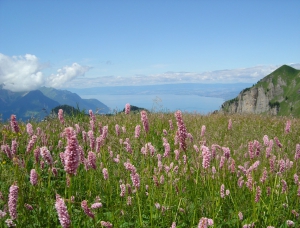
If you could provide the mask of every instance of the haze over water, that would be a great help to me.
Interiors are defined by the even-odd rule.
[[[202,114],[207,114],[216,110],[218,110],[224,101],[222,98],[208,97],[199,96],[195,95],[184,95],[162,94],[158,94],[156,95],[81,95],[82,98],[93,98],[97,99],[106,105],[111,109],[111,112],[120,111],[124,108],[126,103],[143,108],[154,111],[168,111],[172,112],[178,110],[189,112],[196,112]]]

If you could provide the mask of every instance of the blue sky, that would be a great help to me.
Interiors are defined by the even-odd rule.
[[[14,90],[23,90],[35,88],[42,85],[51,86],[58,88],[121,85],[157,84],[187,82],[212,83],[255,82],[283,64],[291,64],[299,69],[300,57],[300,32],[299,28],[300,16],[300,0],[281,0],[247,1],[229,0],[225,1],[191,0],[181,1],[177,0],[127,1],[115,0],[107,1],[51,0],[32,0],[24,1],[0,0],[0,84],[4,83],[6,88]]]

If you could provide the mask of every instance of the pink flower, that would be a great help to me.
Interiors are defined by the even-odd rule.
[[[11,115],[11,120],[10,121],[11,127],[13,132],[18,133],[20,131],[17,120],[16,119],[16,115]]]
[[[6,145],[1,145],[1,150],[6,154],[9,159],[12,159],[12,155],[11,150],[9,145],[5,144]]]
[[[290,132],[291,122],[290,120],[287,120],[285,128],[285,133],[289,133]]]
[[[69,174],[77,175],[76,174],[76,172],[79,165],[80,152],[78,142],[76,136],[76,134],[72,127],[69,127],[65,129],[65,133],[67,137],[67,145],[66,149],[64,153],[64,170]]]
[[[201,129],[201,135],[199,136],[203,137],[205,133],[206,129],[206,126],[204,124]]]
[[[141,114],[141,119],[143,126],[144,129],[147,134],[149,130],[149,124],[148,120],[147,113],[144,109],[140,114]]]
[[[138,124],[135,128],[135,138],[139,138],[140,134],[140,130],[141,126],[139,125]]]
[[[100,136],[96,138],[96,152],[99,152],[101,147],[102,145],[103,147],[104,142],[104,138],[101,136]]]
[[[58,118],[62,124],[64,124],[64,120],[63,111],[62,109],[59,109],[58,114]]]
[[[47,165],[48,163],[51,167],[53,163],[53,159],[50,153],[50,151],[46,148],[48,147],[43,146],[45,147],[40,148],[40,154],[42,157],[47,163]]]
[[[33,147],[37,140],[37,136],[35,135],[34,134],[31,138],[31,139],[28,144],[27,147],[26,151],[27,153],[31,151]]]
[[[115,126],[115,131],[117,136],[121,135],[120,134],[120,127],[117,123]]]
[[[222,169],[224,165],[225,161],[225,157],[223,156],[221,156],[219,166],[220,169]]]
[[[30,183],[33,185],[37,185],[38,177],[37,173],[36,173],[35,169],[31,169],[30,176]]]
[[[286,181],[282,179],[281,181],[282,187],[282,193],[286,193],[287,191],[287,185]]]
[[[300,159],[300,144],[296,144],[296,150],[294,158],[296,160]]]
[[[203,217],[199,220],[198,227],[199,228],[207,228],[209,226],[213,226],[214,224],[213,220],[205,217]]]
[[[267,135],[264,135],[263,139],[265,147],[266,146],[270,145],[269,144],[269,139]]]
[[[33,210],[33,209],[32,205],[25,203],[24,205],[27,210]]]
[[[181,149],[185,151],[187,146],[186,145],[186,141],[185,141],[187,137],[187,130],[184,123],[182,118],[182,114],[180,110],[179,110],[175,112],[175,116],[177,121],[178,130],[177,131],[177,135],[179,139],[179,144]]]
[[[211,155],[208,147],[204,146],[201,146],[202,152],[203,161],[202,162],[202,166],[205,170],[206,169],[210,166]]]
[[[294,222],[290,220],[287,220],[286,222],[289,227],[290,227],[294,226]]]
[[[110,222],[102,221],[100,222],[101,226],[108,228],[112,228],[113,226]]]
[[[266,181],[267,177],[267,169],[265,166],[264,169],[263,174],[260,180],[260,182],[264,183]]]
[[[163,143],[164,148],[165,150],[164,149],[164,153],[163,157],[168,157],[170,153],[170,144],[166,142],[167,143]]]
[[[11,153],[13,157],[16,155],[17,151],[18,144],[16,140],[12,140]]]
[[[130,153],[132,153],[133,152],[130,144],[129,138],[126,138],[126,140],[123,144],[127,145],[126,146],[126,151]]]
[[[274,139],[278,147],[281,148],[283,147],[278,138],[276,137],[274,137]]]
[[[18,191],[19,187],[15,184],[11,185],[13,186],[10,186],[8,199],[8,203],[9,213],[12,220],[18,219],[17,218],[17,207]]]
[[[132,201],[131,198],[132,200],[131,196],[128,196],[127,199],[127,205],[130,206],[132,205]]]
[[[64,201],[60,196],[61,195],[56,194],[56,200],[55,207],[57,211],[60,223],[63,228],[67,228],[71,226],[71,222],[70,217],[68,213],[68,211]]]
[[[243,219],[243,215],[242,212],[239,212],[238,215],[240,221],[244,220]]]
[[[26,130],[29,136],[33,135],[33,129],[31,124],[29,123],[27,123],[26,128]]]
[[[103,126],[101,136],[103,139],[106,139],[108,135],[108,126]]]
[[[221,198],[224,198],[225,196],[225,192],[224,194],[225,188],[224,184],[222,184],[220,190],[220,194]]]
[[[91,209],[97,209],[102,207],[103,206],[101,202],[97,202],[91,205]]]
[[[90,142],[90,146],[91,150],[94,150],[95,148],[95,142],[94,133],[91,129],[88,133],[88,135]]]
[[[120,191],[120,196],[123,197],[125,196],[125,192],[126,188],[125,184],[121,184],[120,186],[121,192]]]
[[[136,174],[131,174],[131,179],[133,183],[133,187],[134,186],[137,188],[141,187],[140,186],[140,178],[138,173],[134,173]]]
[[[94,152],[90,151],[88,153],[88,164],[91,168],[96,169],[96,154]]]
[[[173,222],[171,226],[171,228],[176,228],[176,222]]]
[[[105,180],[107,180],[109,177],[108,170],[105,168],[103,168],[102,172]]]
[[[130,113],[130,105],[128,102],[125,106],[125,113],[126,115]]]
[[[256,203],[259,202],[261,195],[261,190],[260,186],[257,186],[256,191],[255,201]]]
[[[88,206],[87,201],[85,200],[81,202],[81,206],[85,213],[87,215],[92,218],[94,218],[94,214],[93,214]]]
[[[223,153],[225,154],[223,154],[226,159],[229,159],[230,155],[230,149],[227,147],[222,147]]]

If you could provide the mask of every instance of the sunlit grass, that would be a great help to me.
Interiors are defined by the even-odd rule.
[[[213,227],[251,227],[251,223],[258,227],[287,227],[287,221],[293,221],[295,227],[299,227],[299,202],[300,194],[298,176],[300,154],[296,155],[296,146],[300,141],[300,119],[253,115],[202,115],[195,113],[182,113],[183,122],[189,134],[186,138],[186,150],[180,148],[180,139],[174,113],[148,113],[149,131],[144,130],[140,113],[121,114],[109,116],[95,116],[93,128],[90,116],[66,117],[63,123],[56,119],[45,122],[32,122],[33,134],[38,137],[31,150],[27,153],[29,141],[33,138],[26,131],[26,123],[18,122],[19,132],[14,132],[9,122],[1,125],[0,180],[0,227],[6,227],[11,217],[8,203],[10,186],[18,185],[17,209],[17,218],[11,221],[19,227],[60,227],[61,225],[55,205],[58,194],[66,205],[72,227],[109,227],[109,223],[116,227],[172,227],[198,227],[207,218],[214,223]],[[66,173],[61,155],[69,144],[68,137],[63,134],[68,126],[75,130],[78,144],[82,149],[84,157],[79,157],[80,162],[75,175]],[[53,164],[49,164],[44,158],[38,156],[42,147],[47,147],[53,159]],[[36,186],[30,182],[30,173],[34,168],[38,176]],[[15,154],[8,156],[6,147],[11,149],[14,139],[17,143]],[[272,148],[262,139],[266,135],[274,143]],[[285,132],[287,120],[291,121],[290,133]],[[136,137],[136,125],[141,125],[140,136]],[[103,136],[103,130],[105,126],[109,127],[107,137]],[[93,132],[95,143],[93,147],[89,137]],[[282,146],[278,146],[273,138],[277,137]],[[95,203],[101,203],[103,206],[93,209]],[[229,119],[232,121],[232,129],[228,128]],[[116,123],[120,128],[119,136],[116,131]],[[81,204],[87,201],[87,210]],[[94,164],[92,160],[92,154],[96,155]],[[155,149],[154,153],[150,146],[149,142]],[[173,129],[169,128],[172,121]]]

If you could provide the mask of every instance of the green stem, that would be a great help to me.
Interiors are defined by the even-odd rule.
[[[140,224],[141,228],[143,225],[141,212],[140,201],[138,191],[136,192],[138,203],[139,217]]]

